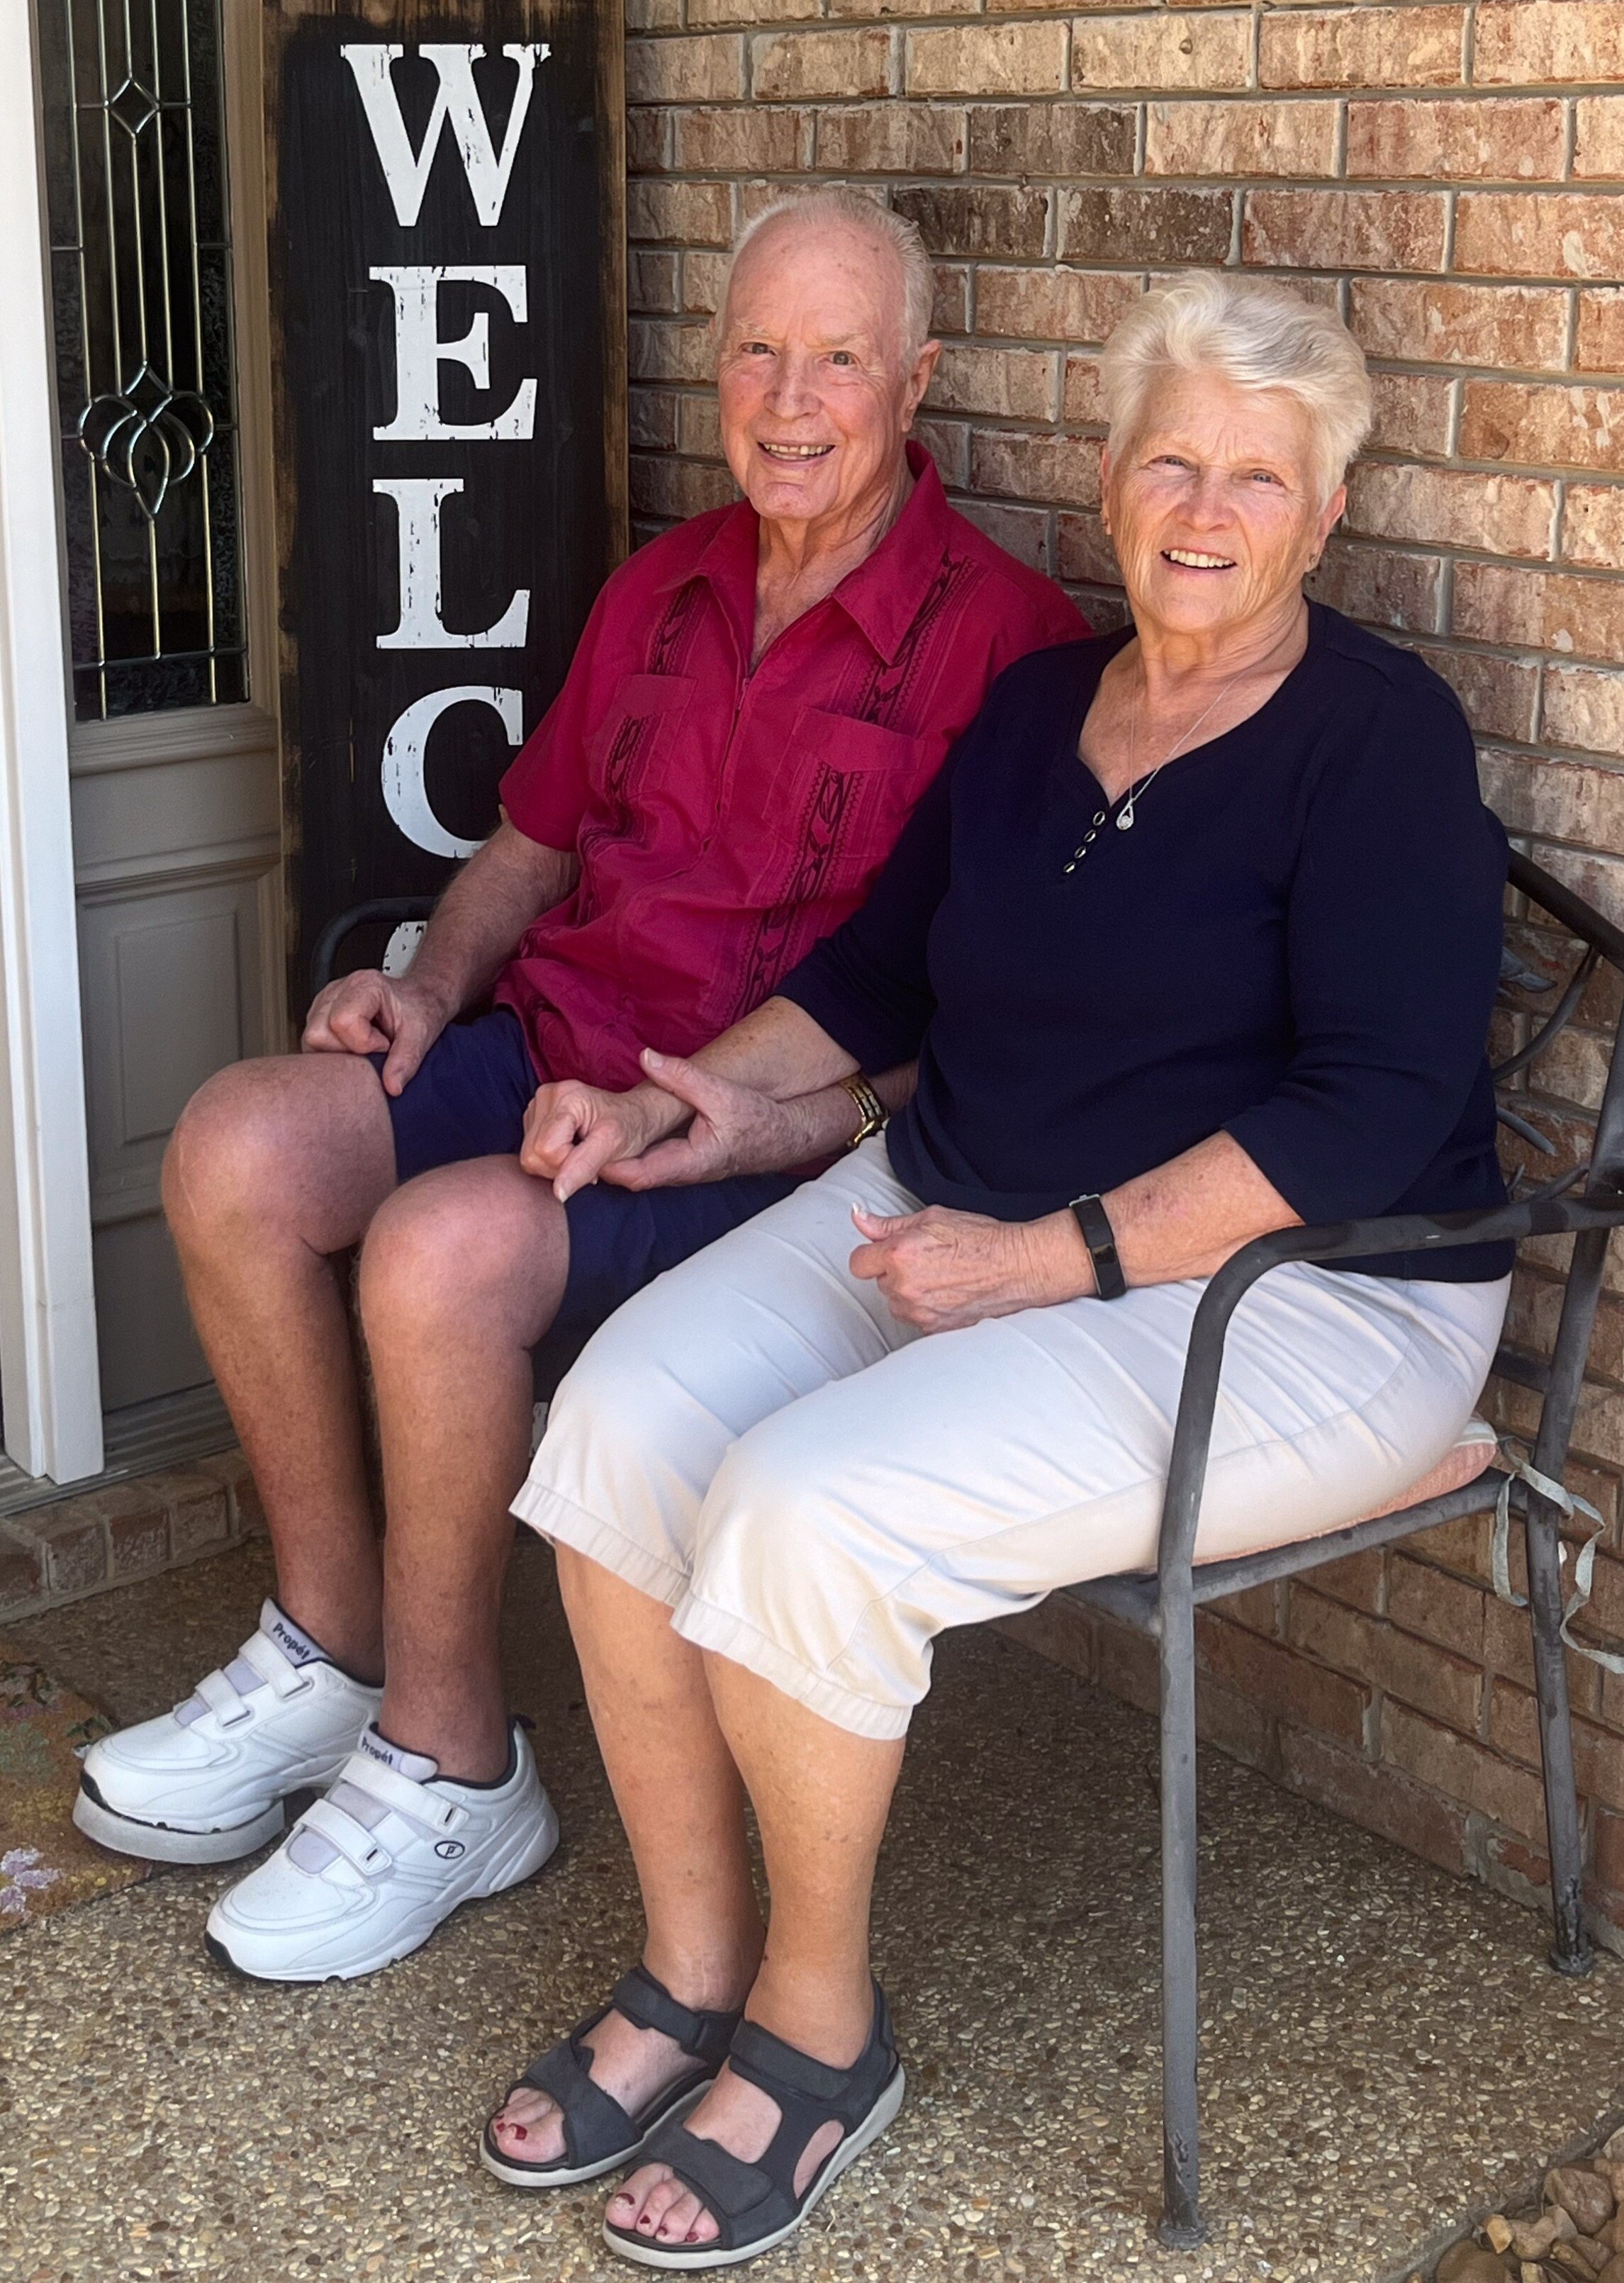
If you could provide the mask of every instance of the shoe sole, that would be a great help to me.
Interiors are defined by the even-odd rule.
[[[696,2271],[745,2264],[777,2248],[795,2233],[833,2184],[893,2122],[905,2096],[905,2075],[901,2064],[862,2123],[839,2144],[792,2222],[745,2247],[725,2248],[714,2243],[689,2249],[662,2247],[614,2229],[605,2220],[602,2231],[603,2240],[609,2249],[629,2262],[653,2268]]]
[[[203,1939],[207,1952],[219,1964],[240,1978],[266,1984],[313,1986],[330,1982],[364,1978],[418,1952],[460,1911],[472,1905],[493,1900],[527,1882],[558,1857],[559,1832],[557,1817],[550,1808],[543,1830],[548,1841],[542,1853],[522,1871],[494,1886],[466,1895],[420,1934],[388,1944],[356,1963],[317,1970],[270,1973],[243,1964],[213,1929],[213,1913]]]
[[[565,2187],[588,2182],[636,2161],[656,2132],[666,2123],[683,2121],[711,2088],[714,2077],[687,2090],[647,2124],[638,2139],[613,2154],[582,2168],[527,2167],[511,2163],[494,2149],[488,2123],[479,2147],[480,2160],[486,2169],[505,2185],[524,2190]]]
[[[196,1866],[233,1862],[254,1852],[285,1829],[285,1811],[282,1800],[246,1824],[215,1831],[192,1832],[123,1816],[104,1805],[82,1788],[75,1796],[71,1819],[80,1831],[109,1851],[159,1862]]]

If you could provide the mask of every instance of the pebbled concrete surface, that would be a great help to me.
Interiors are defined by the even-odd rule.
[[[919,1722],[879,1881],[877,1950],[910,2071],[911,2096],[894,2132],[832,2192],[797,2244],[756,2265],[761,2283],[991,2283],[1035,2278],[1237,2283],[1270,2277],[1364,2283],[1409,2274],[1428,2245],[1495,2203],[1617,2108],[1624,2069],[1624,1968],[1604,1959],[1590,1983],[1565,1983],[1545,1970],[1537,1919],[1343,1825],[1213,1754],[1204,1766],[1204,1994],[1209,2247],[1171,2256],[1150,2239],[1159,2186],[1154,1734],[1147,1720],[1006,1640],[986,1632],[949,1638]],[[597,2189],[527,2197],[498,2186],[473,2160],[480,2121],[527,2059],[596,2002],[636,1952],[639,1923],[628,1858],[597,1760],[543,1548],[527,1539],[516,1558],[507,1622],[513,1703],[537,1718],[539,1755],[564,1819],[565,1851],[531,1886],[461,1915],[418,1956],[368,1983],[283,1992],[230,1980],[201,1952],[203,1919],[229,1872],[159,1870],[146,1885],[0,1937],[0,2279],[10,2283],[107,2283],[183,2277],[232,2283],[309,2279],[605,2279],[629,2274],[599,2243]],[[165,1708],[251,1629],[270,1573],[266,1548],[257,1544],[14,1627],[4,1640],[129,1719]]]

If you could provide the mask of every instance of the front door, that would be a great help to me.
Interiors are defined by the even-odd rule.
[[[189,1095],[223,1064],[284,1045],[279,791],[267,562],[270,552],[263,436],[265,309],[256,5],[245,0],[35,0],[47,185],[71,656],[70,754],[97,1305],[104,1408],[114,1412],[207,1381],[160,1212],[157,1182],[165,1142]]]

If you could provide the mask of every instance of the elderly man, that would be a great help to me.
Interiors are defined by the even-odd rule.
[[[644,1044],[684,1054],[749,1010],[859,902],[918,799],[1005,664],[1082,630],[1068,602],[949,510],[929,457],[905,440],[935,364],[930,264],[911,226],[850,192],[817,192],[771,208],[742,238],[718,329],[723,449],[746,500],[662,534],[607,582],[558,700],[504,781],[504,822],[447,892],[407,977],[348,976],[313,1006],[302,1054],[222,1071],[187,1108],[166,1164],[166,1203],[197,1325],[262,1489],[279,1577],[258,1632],[175,1711],[93,1747],[74,1816],[103,1844],[168,1861],[234,1861],[283,1831],[287,1794],[332,1785],[273,1854],[215,1904],[209,1946],[251,1975],[290,1982],[362,1975],[415,1950],[458,1903],[516,1884],[546,1861],[558,1829],[523,1730],[504,1710],[496,1626],[515,1495],[530,1454],[531,1351],[550,1327],[589,1329],[649,1280],[786,1192],[789,1176],[757,1175],[652,1193],[538,1178],[519,1161],[526,1110],[543,1080],[633,1087]],[[361,1314],[376,1389],[387,1517],[381,1552],[368,1499],[341,1255],[361,1243]],[[844,1095],[848,1135],[871,1130],[873,1098],[861,1083]]]

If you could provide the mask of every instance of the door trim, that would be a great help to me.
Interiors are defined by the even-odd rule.
[[[32,8],[0,5],[0,1383],[6,1453],[27,1473],[66,1484],[100,1471],[104,1455],[91,1257],[88,1154],[69,794],[65,589],[56,474],[59,456],[51,383],[49,287]]]

